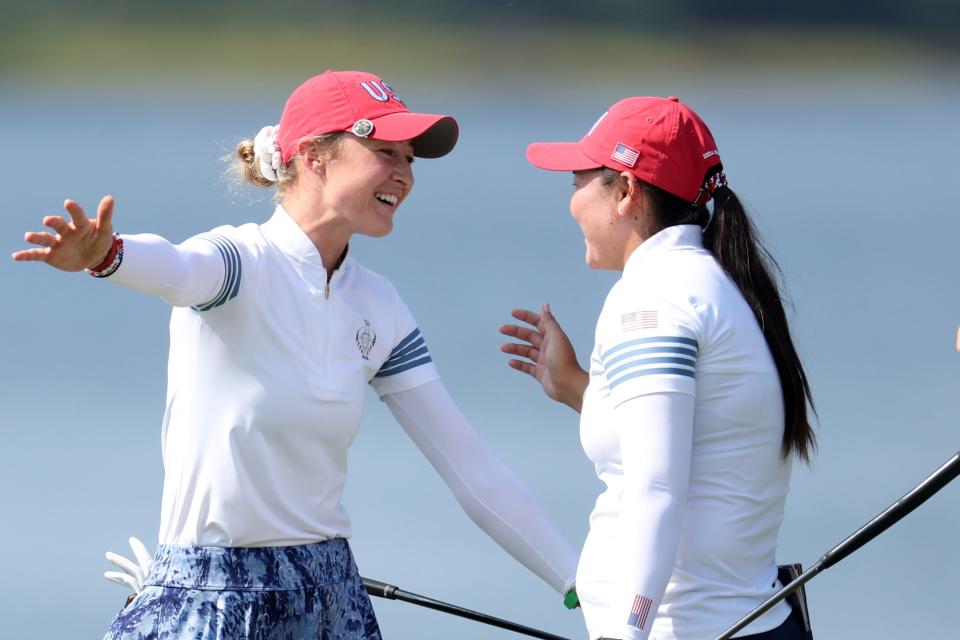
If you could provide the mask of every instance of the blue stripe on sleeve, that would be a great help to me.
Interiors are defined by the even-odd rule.
[[[654,336],[625,341],[611,348],[601,355],[601,359],[605,377],[611,390],[623,383],[636,378],[650,376],[679,376],[696,378],[696,369],[698,344],[696,340],[681,336]]]
[[[608,350],[599,357],[604,361],[612,354],[625,348],[643,344],[662,343],[677,343],[692,346],[695,350],[698,349],[698,342],[693,339],[680,336],[655,336],[651,337],[647,337],[626,341],[615,346]]]
[[[393,363],[404,358],[412,352],[426,347],[425,342],[422,336],[419,337],[402,350],[393,355],[391,355],[385,363],[385,366]]]
[[[694,370],[672,367],[648,369],[642,369],[629,374],[624,375],[617,379],[610,381],[609,387],[611,390],[617,386],[629,380],[639,377],[654,375],[671,375],[684,376],[694,378],[695,374]]]
[[[420,359],[412,361],[386,371],[382,370],[377,373],[374,377],[386,377],[391,376],[427,363],[432,362],[432,358],[428,355]]]
[[[428,350],[426,346],[425,346],[408,353],[402,357],[393,358],[384,363],[380,370],[383,371],[405,363],[423,355],[428,354]]]
[[[603,363],[603,367],[607,368],[619,362],[632,357],[650,354],[677,354],[683,356],[688,356],[695,361],[697,354],[695,350],[686,347],[668,346],[663,346],[659,347],[651,347],[633,350],[616,356]]]
[[[402,350],[413,340],[421,334],[419,328],[415,328],[412,332],[397,344],[395,348],[391,352],[389,357],[392,357],[396,355]]]
[[[242,269],[242,262],[238,248],[229,238],[216,234],[205,234],[199,237],[208,241],[217,247],[224,264],[224,279],[220,290],[214,298],[203,304],[191,307],[198,311],[206,311],[222,305],[234,298],[238,294],[241,281]]]
[[[615,369],[606,372],[606,376],[608,380],[612,380],[616,376],[625,371],[647,365],[652,364],[671,364],[684,365],[693,368],[695,365],[695,360],[686,358],[668,357],[648,357],[638,360],[629,362]]]
[[[374,377],[382,378],[394,375],[417,367],[432,361],[427,345],[418,327],[397,344]]]

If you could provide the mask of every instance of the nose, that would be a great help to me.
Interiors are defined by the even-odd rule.
[[[394,166],[393,179],[400,184],[405,190],[409,191],[412,187],[414,183],[414,177],[411,163],[405,158],[407,157],[401,155]]]

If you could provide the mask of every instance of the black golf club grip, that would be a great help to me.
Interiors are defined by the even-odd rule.
[[[960,474],[960,452],[958,452],[930,476],[888,508],[821,557],[819,562],[824,570],[839,562],[872,540],[915,509],[949,483]]]
[[[369,595],[389,599],[395,599],[395,592],[398,587],[386,583],[364,577],[362,579],[362,583]]]

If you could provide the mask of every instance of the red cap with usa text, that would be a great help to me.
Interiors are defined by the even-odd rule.
[[[282,163],[286,164],[296,153],[298,142],[305,137],[337,132],[351,132],[361,137],[387,141],[411,140],[415,156],[433,158],[445,155],[453,149],[458,137],[458,123],[449,115],[411,113],[391,86],[375,75],[359,71],[328,71],[307,80],[294,90],[286,102],[278,127],[277,144],[280,150]]]
[[[533,143],[527,149],[527,160],[540,168],[559,171],[578,171],[605,167],[634,174],[638,178],[690,202],[700,202],[708,172],[716,171],[721,162],[718,149],[710,130],[694,111],[675,97],[632,97],[617,102],[602,116],[579,142]]]

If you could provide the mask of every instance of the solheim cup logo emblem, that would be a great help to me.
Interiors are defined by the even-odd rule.
[[[356,335],[356,343],[364,360],[369,360],[369,355],[376,342],[376,335],[368,321],[364,319],[364,325],[358,331]]]

